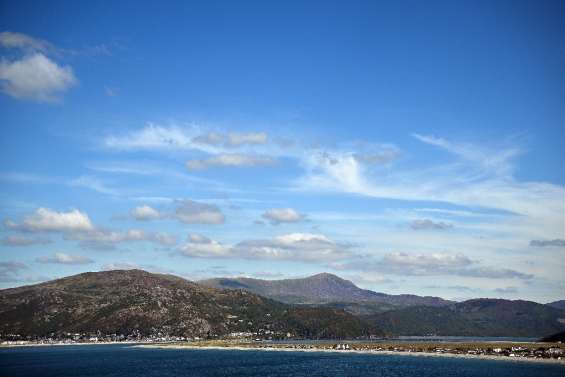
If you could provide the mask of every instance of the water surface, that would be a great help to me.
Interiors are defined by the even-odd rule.
[[[205,377],[220,376],[259,376],[263,377],[302,376],[331,376],[428,377],[487,377],[565,376],[565,365],[491,360],[473,360],[456,358],[391,355],[369,355],[345,353],[310,352],[287,352],[265,351],[161,349],[141,348],[129,345],[80,345],[6,348],[0,348],[0,375],[13,377],[26,376],[43,376],[47,377],[84,376],[90,377],[109,376],[199,376]]]

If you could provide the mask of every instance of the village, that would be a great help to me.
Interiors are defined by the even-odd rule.
[[[156,330],[151,335],[143,335],[137,330],[127,335],[114,333],[110,334],[104,334],[99,331],[87,333],[63,333],[42,337],[25,337],[18,334],[0,334],[0,346],[66,345],[91,344],[145,344],[199,347],[205,348],[209,347],[262,349],[271,350],[293,350],[355,352],[365,352],[372,353],[385,352],[463,355],[474,356],[494,356],[512,358],[547,359],[565,360],[565,344],[560,342],[554,343],[543,343],[483,342],[479,343],[435,342],[421,342],[415,343],[399,340],[390,339],[352,340],[348,342],[336,342],[329,340],[292,339],[293,333],[281,333],[265,330],[254,332],[234,332],[221,336],[211,334],[201,337],[188,337],[172,335]]]
[[[382,342],[378,341],[369,343],[330,343],[270,344],[268,343],[254,346],[260,348],[278,348],[302,350],[333,350],[338,351],[377,352],[417,353],[440,354],[465,355],[474,356],[495,356],[515,358],[550,359],[565,360],[565,345],[559,343],[555,344],[533,343],[523,343],[515,345],[491,343],[447,343],[443,344],[433,343],[406,344],[402,342]]]

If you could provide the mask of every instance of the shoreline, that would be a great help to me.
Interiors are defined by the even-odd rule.
[[[565,359],[545,358],[515,357],[488,355],[457,354],[453,353],[439,353],[423,351],[419,352],[380,350],[340,350],[320,348],[301,348],[279,347],[263,347],[235,345],[216,346],[210,345],[203,346],[195,345],[165,344],[140,344],[133,347],[143,348],[170,349],[180,350],[178,349],[197,350],[227,350],[250,351],[283,352],[318,352],[346,354],[383,355],[399,356],[432,357],[437,357],[458,358],[474,360],[491,360],[517,362],[547,363],[552,364],[565,365]]]
[[[124,341],[120,342],[95,342],[73,343],[38,343],[16,344],[0,344],[0,348],[39,347],[60,346],[58,347],[73,346],[89,346],[128,345],[137,348],[155,349],[194,350],[225,350],[248,351],[285,352],[319,352],[343,354],[388,355],[424,357],[437,357],[458,358],[474,360],[490,360],[520,362],[547,363],[552,364],[565,365],[565,358],[559,359],[555,358],[513,357],[501,355],[470,354],[460,353],[420,351],[398,350],[399,351],[370,349],[355,349],[341,350],[330,348],[323,348],[310,344],[308,348],[300,348],[296,346],[303,346],[306,344],[275,344],[277,345],[260,346],[250,343],[224,343],[215,345],[205,344],[182,344],[177,342],[165,343],[158,343],[130,341]]]

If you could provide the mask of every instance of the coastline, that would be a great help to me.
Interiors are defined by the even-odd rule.
[[[418,352],[402,351],[378,350],[340,350],[321,348],[301,348],[279,347],[265,347],[237,345],[193,345],[171,344],[140,344],[133,347],[145,348],[170,349],[180,350],[178,349],[197,350],[227,350],[250,351],[283,352],[321,352],[343,354],[385,355],[413,357],[436,357],[459,358],[475,360],[490,360],[520,362],[547,363],[552,364],[565,365],[565,359],[547,358],[515,357],[488,355],[480,355],[430,352],[422,351]]]
[[[152,345],[152,343],[145,342],[127,341],[121,341],[119,342],[86,342],[64,343],[33,343],[11,344],[0,344],[0,348],[7,348],[30,347],[58,346],[76,346],[99,345]],[[165,345],[165,343],[160,343],[161,345]],[[154,343],[155,345],[158,343]]]
[[[323,347],[317,347],[311,344],[306,346],[303,344],[280,344],[258,345],[251,343],[217,343],[213,344],[191,343],[180,343],[176,342],[166,343],[158,343],[130,341],[124,341],[120,342],[94,342],[72,343],[37,343],[15,344],[0,344],[0,348],[39,347],[60,346],[58,347],[73,346],[90,346],[127,345],[138,348],[156,349],[195,350],[225,350],[248,351],[285,352],[319,352],[343,354],[388,355],[394,356],[437,357],[458,358],[476,360],[490,360],[520,362],[546,363],[562,365],[565,365],[565,358],[555,358],[513,357],[501,355],[483,354],[473,354],[442,352],[432,352],[423,350],[415,351],[406,350],[356,349],[341,350]],[[545,343],[547,345],[554,344],[550,343]]]

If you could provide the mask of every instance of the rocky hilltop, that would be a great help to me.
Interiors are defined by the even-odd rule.
[[[40,284],[4,290],[0,290],[0,333],[27,336],[46,336],[52,333],[58,334],[79,332],[132,334],[137,333],[146,336],[156,333],[189,337],[205,337],[224,336],[231,333],[248,332],[267,337],[287,336],[288,332],[294,337],[325,338],[350,338],[382,333],[358,318],[342,310],[327,308],[294,307],[239,289],[221,290],[200,285],[175,276],[154,274],[139,270],[117,270],[113,271],[85,273]]]
[[[350,308],[352,312],[367,310],[382,311],[398,307],[421,305],[430,306],[445,306],[454,302],[437,297],[409,295],[390,295],[360,288],[350,281],[328,273],[322,273],[305,278],[299,279],[265,280],[248,278],[218,278],[199,281],[200,284],[221,289],[242,289],[286,303],[315,304],[327,304],[332,303]],[[345,304],[357,303],[357,305],[342,305]]]

